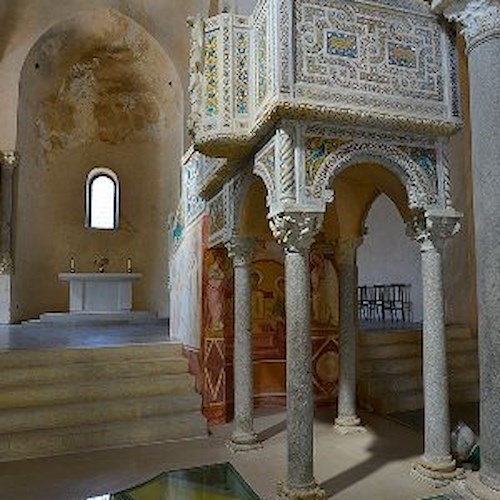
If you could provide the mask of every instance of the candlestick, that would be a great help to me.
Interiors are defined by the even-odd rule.
[[[127,258],[127,272],[130,273],[132,272],[132,260],[131,258]]]
[[[75,260],[73,256],[71,256],[70,261],[70,271],[71,273],[75,273]]]

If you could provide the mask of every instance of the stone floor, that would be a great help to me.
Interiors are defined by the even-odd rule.
[[[122,490],[150,479],[163,471],[212,463],[231,461],[254,490],[264,499],[276,498],[274,494],[276,481],[284,477],[286,462],[286,424],[284,410],[258,410],[256,428],[264,444],[263,449],[243,454],[232,455],[224,444],[231,431],[231,425],[215,427],[207,439],[97,452],[0,464],[0,499],[5,500],[76,500]],[[371,414],[362,415],[369,431],[364,434],[342,436],[332,432],[332,411],[322,410],[315,419],[315,477],[331,498],[349,500],[406,500],[432,497],[444,493],[416,480],[409,475],[410,466],[422,449],[422,434],[405,425]]]
[[[158,342],[168,340],[168,323],[159,321],[154,323],[126,325],[122,324],[110,325],[74,326],[30,324],[14,325],[0,325],[0,350],[21,349],[39,349],[61,347],[89,347]]]

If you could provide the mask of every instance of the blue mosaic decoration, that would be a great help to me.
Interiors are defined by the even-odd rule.
[[[178,220],[173,228],[172,233],[172,235],[175,243],[176,242],[177,243],[181,241],[183,236],[184,230],[184,228],[182,224],[181,224]]]
[[[429,176],[437,181],[436,169],[437,161],[436,151],[433,149],[421,147],[405,146],[401,146],[400,149],[404,152],[409,155],[411,159],[421,167]]]
[[[328,54],[338,56],[352,58],[358,58],[358,44],[356,35],[335,31],[326,31],[326,49]]]
[[[390,41],[388,43],[388,58],[389,64],[406,68],[410,68],[417,69],[417,56],[415,47],[411,45],[403,44]]]

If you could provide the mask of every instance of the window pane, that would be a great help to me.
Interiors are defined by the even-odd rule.
[[[91,204],[90,225],[92,228],[105,229],[115,229],[115,184],[113,180],[107,176],[101,175],[92,180],[90,193],[91,199]]]

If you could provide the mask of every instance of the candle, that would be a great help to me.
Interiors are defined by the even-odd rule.
[[[127,258],[127,272],[130,273],[132,272],[132,260],[131,258]]]
[[[70,261],[70,272],[73,273],[75,272],[75,260],[73,256],[71,256]]]

